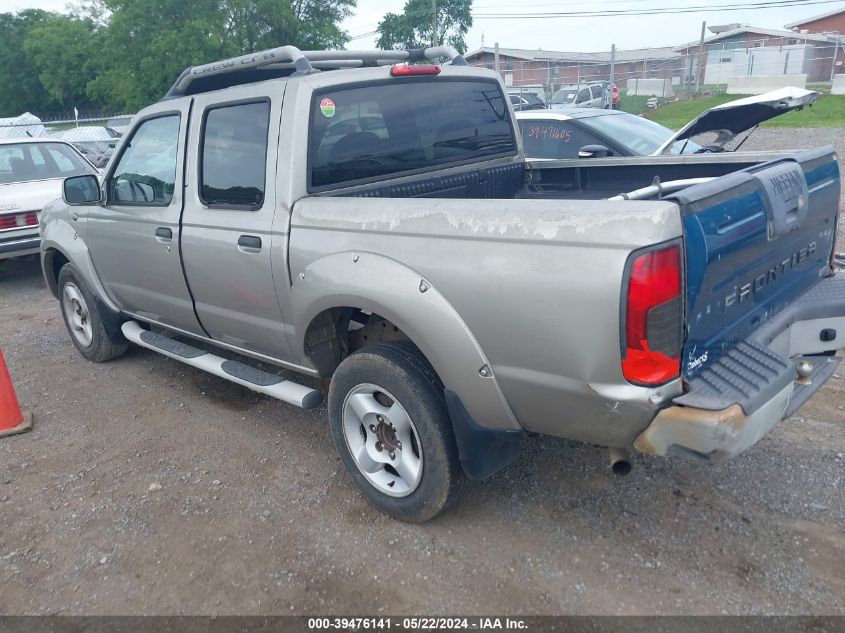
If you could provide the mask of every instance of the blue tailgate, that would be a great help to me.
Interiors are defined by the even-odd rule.
[[[685,242],[686,272],[686,338],[682,359],[682,372],[686,380],[694,377],[829,273],[831,255],[834,244],[840,192],[838,160],[832,148],[825,147],[797,153],[792,157],[755,166],[682,191],[673,198],[681,205]]]

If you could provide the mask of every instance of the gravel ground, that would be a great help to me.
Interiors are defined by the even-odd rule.
[[[384,518],[361,498],[336,457],[323,410],[303,412],[140,348],[109,364],[88,364],[74,350],[35,261],[0,261],[0,341],[20,399],[36,415],[33,433],[0,440],[0,614],[265,614],[298,613],[373,614],[487,613],[580,614],[845,614],[845,381],[837,374],[807,405],[740,458],[720,466],[636,456],[634,471],[626,478],[610,477],[604,450],[549,438],[531,438],[520,460],[485,483],[472,485],[460,503],[442,518],[420,527]],[[783,130],[758,130],[756,142],[777,145]]]
[[[845,160],[845,128],[767,128],[763,127],[753,132],[746,142],[742,144],[740,151],[758,151],[809,148],[825,145],[833,145],[841,160]],[[842,182],[843,195],[840,200],[840,210],[845,211],[845,178]],[[736,140],[741,143],[746,133],[741,133]],[[840,161],[841,170],[845,172]],[[736,146],[736,142],[729,146]]]
[[[810,148],[829,144],[834,146],[840,157],[845,157],[845,128],[772,128],[762,127],[753,132],[747,141],[742,146],[741,150],[772,150],[802,148]],[[744,133],[739,137],[744,138]]]

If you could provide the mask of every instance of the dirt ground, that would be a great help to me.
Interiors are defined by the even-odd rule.
[[[0,614],[564,614],[845,614],[845,366],[807,405],[737,460],[718,466],[637,456],[633,472],[623,479],[610,476],[606,452],[590,446],[547,438],[529,439],[521,459],[490,480],[472,486],[457,506],[436,521],[418,527],[383,517],[360,497],[335,453],[322,409],[307,413],[139,348],[108,364],[89,364],[74,350],[36,261],[0,261],[0,343],[22,404],[35,414],[34,432],[0,441]]]

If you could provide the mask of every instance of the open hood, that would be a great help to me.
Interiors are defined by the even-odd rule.
[[[688,139],[696,135],[709,132],[717,132],[718,136],[714,144],[720,147],[731,140],[738,134],[754,127],[765,121],[790,111],[799,109],[812,104],[820,97],[821,93],[795,87],[785,87],[762,94],[746,97],[715,106],[704,112],[685,126],[659,148],[655,155],[665,154],[677,141]]]

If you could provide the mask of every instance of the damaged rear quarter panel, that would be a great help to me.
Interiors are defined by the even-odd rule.
[[[419,280],[424,278],[451,306],[491,364],[494,377],[518,421],[528,430],[605,444],[626,445],[645,427],[655,411],[651,390],[627,384],[620,373],[619,306],[624,264],[632,250],[681,236],[680,218],[675,203],[644,201],[467,200],[326,198],[307,198],[295,204],[292,217],[290,259],[293,303],[299,307],[300,272],[304,274],[319,260],[337,253],[374,254],[416,274],[409,275],[406,292],[419,293]],[[416,328],[423,340],[414,341],[424,350],[441,344],[436,324]],[[414,306],[403,306],[403,291],[389,308],[401,318],[425,324],[428,314],[407,314]],[[395,274],[387,264],[381,274],[377,269],[369,272],[365,284],[382,285]],[[351,257],[335,258],[339,279],[355,266]],[[302,339],[306,315],[296,318],[297,338]],[[679,390],[679,385],[662,387],[662,398]],[[478,408],[470,401],[465,403],[470,411]]]

